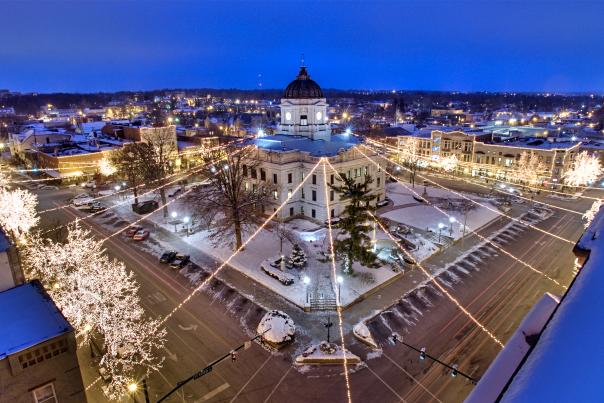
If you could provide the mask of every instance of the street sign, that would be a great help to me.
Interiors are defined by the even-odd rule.
[[[208,366],[194,375],[193,378],[193,379],[197,379],[209,373],[213,370],[213,368],[212,366]]]

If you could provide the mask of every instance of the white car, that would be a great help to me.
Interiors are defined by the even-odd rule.
[[[96,182],[94,181],[88,181],[90,182],[85,182],[81,184],[81,187],[85,188],[89,188],[94,189],[96,188]]]
[[[95,200],[92,197],[85,193],[82,193],[72,199],[72,204],[77,207],[85,205],[87,205]]]

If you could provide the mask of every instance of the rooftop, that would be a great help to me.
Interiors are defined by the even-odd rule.
[[[335,156],[339,153],[347,150],[362,142],[360,138],[350,135],[343,134],[331,135],[331,141],[319,140],[314,140],[304,136],[297,136],[278,134],[253,139],[252,142],[260,148],[271,151],[284,152],[298,151],[308,153],[312,156],[317,157],[324,157]]]
[[[41,343],[58,336],[72,331],[73,329],[37,280],[0,292],[0,305],[2,309],[2,324],[0,328],[0,359]]]
[[[601,381],[604,377],[604,367],[601,360],[604,355],[604,345],[601,340],[604,333],[604,315],[599,308],[604,304],[604,294],[601,290],[604,286],[604,239],[601,235],[604,229],[604,210],[600,210],[591,224],[577,243],[576,250],[587,255],[587,260],[580,270],[541,334],[539,340],[518,372],[503,397],[503,401],[573,401],[578,402],[601,401],[602,396]]]

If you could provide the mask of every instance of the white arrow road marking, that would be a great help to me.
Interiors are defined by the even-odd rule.
[[[189,331],[191,330],[196,331],[198,327],[199,326],[195,324],[189,325],[191,326],[186,326],[186,327],[179,324],[178,323],[178,327],[182,330],[185,331]]]
[[[167,353],[169,358],[174,361],[178,361],[178,359],[177,355],[171,352],[168,348],[164,346],[164,348]]]

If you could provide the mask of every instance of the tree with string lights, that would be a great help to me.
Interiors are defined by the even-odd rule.
[[[457,156],[453,154],[448,156],[441,158],[438,165],[442,169],[446,172],[450,172],[454,171],[457,167],[459,162]]]
[[[540,178],[547,169],[545,164],[541,158],[536,153],[528,151],[523,151],[516,163],[513,170],[510,173],[510,180],[517,182],[532,184],[538,184]]]
[[[23,260],[26,276],[30,279],[36,278],[40,280],[57,306],[76,330],[80,346],[95,340],[101,340],[99,367],[112,380],[103,389],[109,399],[118,400],[123,397],[128,382],[137,376],[148,376],[150,372],[160,370],[163,360],[158,354],[165,342],[166,330],[160,327],[159,321],[146,317],[138,293],[139,287],[132,272],[127,271],[124,264],[107,256],[101,242],[94,239],[88,231],[75,224],[70,225],[65,243],[57,243],[35,236],[27,247]]]
[[[366,174],[362,182],[357,183],[354,178],[339,175],[338,180],[342,185],[328,185],[339,194],[339,199],[346,202],[344,210],[339,217],[339,221],[334,226],[340,231],[333,243],[334,251],[338,259],[342,261],[342,272],[346,274],[353,274],[353,265],[355,261],[365,266],[374,265],[377,257],[371,247],[371,239],[367,234],[372,229],[368,224],[371,220],[370,212],[376,211],[373,202],[377,196],[371,194],[370,184],[374,181]]]
[[[0,226],[8,235],[14,244],[23,243],[30,230],[38,224],[39,218],[36,211],[37,201],[37,197],[29,191],[21,189],[10,190],[5,187],[0,187]]]
[[[604,172],[598,157],[590,154],[586,151],[583,151],[576,155],[573,161],[570,169],[565,172],[563,176],[565,185],[566,184],[573,187],[587,185],[597,180]]]

